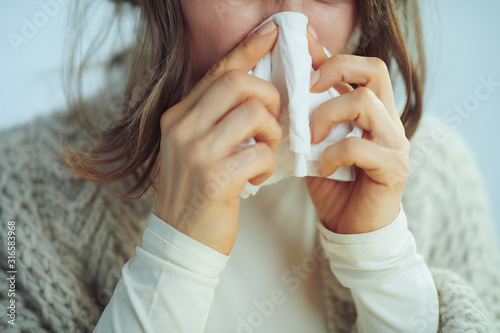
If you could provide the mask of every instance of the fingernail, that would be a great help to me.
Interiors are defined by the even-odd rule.
[[[318,36],[316,32],[312,26],[308,25],[307,29],[310,34],[314,39],[318,40]]]
[[[275,30],[276,26],[275,22],[274,21],[270,21],[268,22],[258,29],[257,34],[257,35],[262,36],[268,35],[269,34]]]
[[[311,88],[319,81],[320,77],[320,69],[319,69],[315,71],[311,74],[310,83],[310,88]]]

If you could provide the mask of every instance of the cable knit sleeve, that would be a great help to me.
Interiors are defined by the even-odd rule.
[[[112,298],[102,315],[94,332],[187,332],[192,333],[203,332],[208,314],[214,295],[214,290],[219,281],[219,275],[224,268],[229,257],[218,252],[178,231],[152,214],[149,223],[144,232],[142,246],[136,248],[137,254],[124,265],[122,272],[122,279],[118,282]]]
[[[343,235],[332,232],[317,221],[322,246],[328,259],[331,270],[342,284],[351,291],[356,308],[357,316],[356,326],[357,332],[436,332],[438,328],[438,299],[433,279],[429,270],[421,255],[417,253],[414,237],[408,229],[405,213],[402,204],[400,211],[396,219],[384,228],[368,233],[352,235]],[[423,309],[427,310],[424,322],[418,319],[418,313]]]
[[[89,145],[88,134],[80,128],[74,119],[67,112],[55,112],[22,125],[0,131],[0,288],[0,305],[5,310],[12,299],[16,301],[15,326],[8,323],[5,311],[0,321],[0,332],[92,332],[120,277],[122,267],[133,255],[152,209],[150,201],[144,199],[134,203],[118,199],[116,187],[82,180],[64,167],[58,155],[60,135],[76,144]],[[15,282],[15,296],[9,297],[6,291],[11,287],[7,277],[7,221],[15,221],[16,231],[15,247],[17,276]]]
[[[54,200],[59,199],[54,188],[59,188],[61,183],[50,164],[53,160],[53,151],[48,148],[51,144],[57,143],[57,137],[50,136],[44,123],[37,119],[37,123],[0,131],[0,297],[0,305],[4,310],[14,302],[15,306],[15,325],[9,324],[7,320],[14,317],[6,317],[6,311],[2,311],[2,320],[0,320],[0,332],[64,332],[89,329],[89,314],[97,316],[98,310],[84,298],[79,299],[77,310],[75,292],[83,283],[68,278],[79,265],[76,259],[68,262],[61,258],[61,253],[71,253],[62,240],[69,239],[75,243],[68,235],[57,240],[53,238],[62,225],[57,218],[64,214],[43,200],[46,195]],[[7,249],[7,227],[10,220],[15,222],[15,265],[16,274],[9,274],[8,258],[11,254]],[[41,157],[46,158],[47,164],[41,162]],[[14,280],[6,280],[14,275]],[[15,292],[8,293],[9,288]]]
[[[431,269],[439,295],[440,311],[440,331],[449,331],[500,332],[500,256],[489,200],[486,194],[484,182],[479,172],[472,153],[461,139],[450,127],[434,117],[424,117],[411,141],[412,145],[411,159],[412,167],[403,198],[403,203],[407,214],[409,227],[415,237],[418,249]],[[425,320],[423,313],[417,320]]]

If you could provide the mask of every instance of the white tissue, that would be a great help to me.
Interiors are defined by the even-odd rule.
[[[250,194],[255,195],[260,187],[275,183],[282,179],[292,176],[299,177],[316,176],[320,158],[325,148],[347,137],[353,136],[362,137],[362,130],[352,121],[335,124],[327,138],[319,144],[314,145],[310,144],[311,135],[309,125],[310,120],[315,109],[324,102],[340,95],[335,89],[331,88],[327,91],[322,93],[310,93],[310,76],[313,71],[311,57],[308,50],[307,30],[308,18],[304,14],[295,12],[282,12],[272,16],[259,25],[254,31],[272,19],[278,24],[279,30],[278,39],[273,49],[259,61],[249,73],[274,84],[280,92],[282,109],[280,115],[280,125],[283,131],[283,138],[274,154],[277,164],[275,172],[263,183],[257,186],[247,183],[241,194],[241,198],[247,198]],[[355,180],[354,166],[342,166],[327,178],[343,181],[351,181]],[[240,144],[238,151],[255,143],[253,138]],[[324,48],[325,53],[330,57],[328,51]]]

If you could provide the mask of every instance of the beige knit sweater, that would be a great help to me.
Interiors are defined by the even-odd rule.
[[[92,133],[83,132],[65,111],[38,118],[30,123],[3,131],[0,136],[0,300],[2,311],[0,332],[89,332],[94,328],[120,277],[122,266],[133,256],[153,208],[154,196],[149,194],[136,203],[123,201],[118,196],[118,184],[97,184],[82,180],[63,167],[57,153],[61,135],[81,147],[90,145],[98,138]],[[417,242],[418,249],[431,269],[439,295],[440,307],[440,330],[444,332],[500,332],[500,258],[488,200],[486,196],[483,181],[471,154],[459,137],[444,124],[430,117],[424,117],[412,140],[412,169],[403,199],[409,226]],[[324,296],[329,332],[346,332],[353,330],[356,313],[349,290],[343,287],[333,275],[325,260],[321,274],[325,283]],[[15,327],[7,323],[6,308],[9,302],[7,272],[7,221],[16,221],[16,281],[15,294],[16,314]],[[97,113],[93,116],[97,124],[109,123],[115,116]],[[427,309],[423,309],[414,316],[415,325],[426,320]]]

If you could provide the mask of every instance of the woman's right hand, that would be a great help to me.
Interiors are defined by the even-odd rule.
[[[271,83],[247,74],[260,59],[271,50],[278,36],[278,30],[275,22],[270,22],[243,40],[231,53],[214,65],[183,100],[165,112],[161,118],[161,134],[158,187],[154,214],[186,235],[228,256],[237,236],[240,195],[247,181],[255,185],[262,183],[274,172],[276,164],[273,153],[280,141],[282,135],[278,120],[280,109],[279,91]],[[253,136],[257,143],[237,152],[237,145]]]

